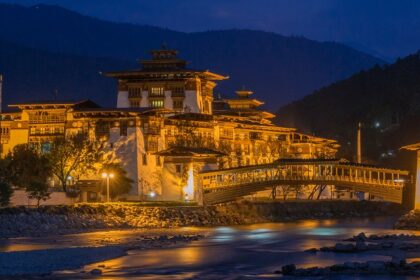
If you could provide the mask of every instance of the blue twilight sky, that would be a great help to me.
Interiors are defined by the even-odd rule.
[[[33,5],[41,3],[58,5],[88,15],[112,21],[154,25],[187,32],[234,28],[246,28],[271,31],[285,35],[301,35],[311,39],[343,42],[357,48],[385,58],[392,59],[412,53],[420,49],[420,0],[415,0],[0,0],[4,3],[15,3],[25,5]]]

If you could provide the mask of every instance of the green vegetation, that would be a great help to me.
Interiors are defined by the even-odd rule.
[[[40,149],[36,145],[30,144],[21,144],[14,147],[12,151],[7,157],[10,162],[9,167],[11,179],[11,182],[17,187],[26,189],[31,188],[31,184],[46,184],[48,180],[52,175],[50,163],[48,159],[45,155],[41,153]]]
[[[52,172],[59,181],[64,191],[67,191],[68,182],[70,177],[76,178],[80,175],[85,175],[96,171],[95,164],[100,164],[103,156],[103,144],[98,141],[91,140],[86,133],[79,133],[65,138],[56,138],[51,144],[50,150],[46,154],[51,165]]]
[[[67,192],[71,176],[72,182],[76,182],[82,177],[99,178],[101,172],[108,172],[114,174],[110,195],[114,198],[129,191],[131,187],[132,180],[128,178],[126,172],[119,163],[105,160],[103,143],[98,141],[93,141],[84,133],[78,133],[65,138],[57,138],[51,143],[42,145],[30,144],[22,144],[15,146],[13,150],[4,159],[0,159],[0,206],[7,206],[13,191],[12,186],[25,190],[28,194],[29,198],[36,199],[39,207],[40,201],[48,199],[50,194],[50,181],[56,179],[60,182],[63,191]]]
[[[13,193],[13,190],[10,183],[10,171],[9,169],[10,165],[10,161],[7,159],[0,159],[0,207],[8,206],[9,204],[10,199]]]
[[[41,148],[33,144],[22,144],[14,147],[13,151],[7,156],[9,161],[10,179],[11,183],[15,186],[25,189],[31,199],[32,198],[37,199],[37,205],[39,206],[41,200],[46,200],[50,196],[48,181],[52,175],[52,171],[50,163],[45,154],[41,153]]]
[[[420,141],[420,131],[418,127],[420,120],[420,54],[414,54],[383,67],[377,66],[367,71],[363,71],[347,79],[318,90],[313,94],[280,109],[277,120],[279,124],[296,127],[310,133],[314,133],[320,136],[333,138],[338,140],[342,146],[340,155],[351,159],[356,150],[356,131],[358,122],[363,122],[363,152],[366,159],[376,162],[380,161],[391,160],[399,148],[403,145]]]
[[[4,181],[0,181],[0,207],[4,207],[9,205],[10,199],[13,193],[13,191],[10,184],[9,183]]]

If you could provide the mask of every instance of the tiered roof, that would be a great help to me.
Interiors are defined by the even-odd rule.
[[[204,79],[211,80],[223,80],[228,79],[228,77],[205,70],[200,70],[187,68],[187,61],[184,60],[177,57],[177,51],[164,48],[165,49],[155,50],[151,51],[152,60],[141,60],[140,62],[141,68],[139,69],[125,71],[111,72],[105,73],[105,76],[122,79],[131,78],[149,80],[154,79],[158,80],[179,79],[199,76]]]

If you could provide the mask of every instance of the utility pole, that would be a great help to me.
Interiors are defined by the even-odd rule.
[[[362,155],[361,132],[362,125],[360,121],[358,124],[357,137],[357,163],[360,164],[362,163]]]

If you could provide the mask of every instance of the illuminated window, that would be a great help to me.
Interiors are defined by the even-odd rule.
[[[164,96],[164,88],[162,87],[152,87],[150,91],[150,96]]]
[[[164,105],[164,101],[162,100],[153,100],[150,102],[150,106],[153,108],[162,108]]]

